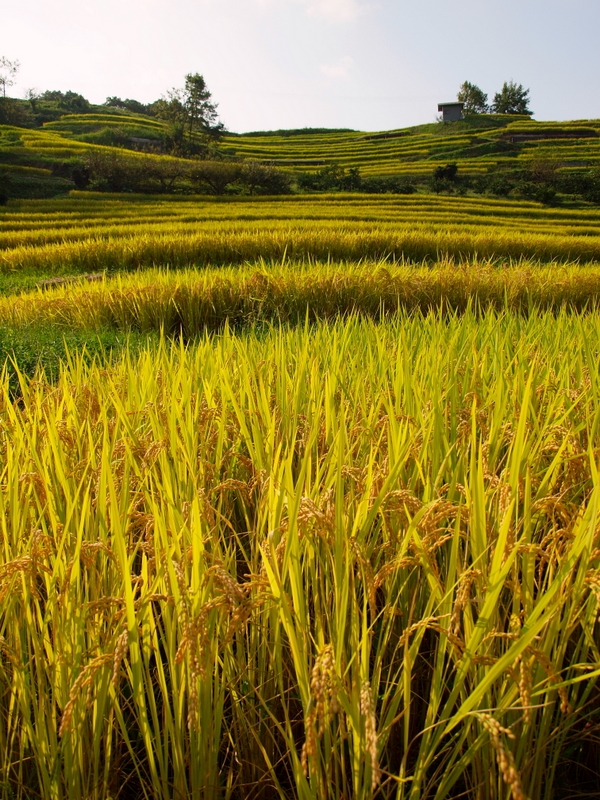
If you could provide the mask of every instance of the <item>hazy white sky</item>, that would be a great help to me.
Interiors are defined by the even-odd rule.
[[[600,1],[589,0],[0,0],[0,55],[22,62],[13,96],[22,96],[27,88],[73,90],[100,104],[109,94],[149,102],[182,83],[187,72],[203,73],[223,120],[231,131],[301,127],[345,127],[374,131],[433,121],[438,102],[452,100],[464,79],[476,83],[492,97],[511,78],[531,89],[531,105],[537,119],[600,118],[600,46]]]

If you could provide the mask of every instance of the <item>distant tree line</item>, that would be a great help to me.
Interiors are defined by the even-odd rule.
[[[457,164],[453,163],[439,166],[435,168],[429,180],[428,188],[438,194],[479,194],[533,200],[550,206],[564,200],[583,201],[600,205],[600,169],[591,169],[584,172],[564,172],[559,169],[559,162],[549,159],[537,158],[518,168],[501,166],[476,176],[460,174]]]
[[[220,160],[159,158],[151,155],[138,155],[96,150],[89,153],[83,160],[65,166],[63,177],[69,177],[80,189],[107,192],[160,193],[196,193],[217,195],[234,194],[258,195],[263,194],[285,194],[291,191],[291,179],[288,174],[270,165],[250,162]]]
[[[177,156],[188,157],[192,156],[209,157],[210,146],[218,141],[225,129],[218,117],[217,108],[203,76],[198,73],[190,73],[185,76],[183,87],[170,89],[164,97],[146,104],[131,98],[108,97],[102,106],[94,105],[77,92],[53,90],[41,92],[31,89],[27,91],[24,100],[6,97],[6,89],[12,86],[20,63],[0,57],[0,123],[23,127],[38,127],[68,114],[91,114],[114,109],[161,119],[165,125],[162,140],[162,151]]]

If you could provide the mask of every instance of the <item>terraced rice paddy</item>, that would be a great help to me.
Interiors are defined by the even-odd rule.
[[[347,132],[339,133],[304,133],[276,135],[246,134],[234,137],[226,137],[222,145],[224,152],[242,157],[269,161],[293,171],[313,171],[328,163],[337,163],[347,168],[358,167],[362,175],[423,175],[431,173],[436,164],[455,162],[462,173],[475,174],[500,166],[508,166],[548,157],[567,169],[573,159],[577,166],[598,166],[600,162],[600,123],[596,121],[549,123],[502,115],[488,115],[466,121],[442,125],[435,124],[378,133]]]
[[[222,156],[271,163],[292,173],[316,171],[326,165],[337,164],[347,169],[358,168],[362,176],[413,176],[418,179],[430,177],[436,166],[456,162],[462,175],[476,175],[500,168],[518,168],[540,160],[549,160],[562,170],[580,170],[600,167],[600,122],[596,120],[564,122],[543,122],[507,115],[487,115],[449,124],[427,124],[411,128],[379,132],[315,132],[305,131],[256,134],[226,134],[218,145]],[[164,130],[161,122],[155,118],[123,112],[109,113],[98,108],[98,113],[66,116],[39,129],[29,130],[4,126],[0,127],[0,164],[12,169],[16,166],[51,168],[64,159],[82,157],[92,149],[123,154],[122,149],[108,146],[115,143],[115,135],[123,147],[159,146]]]
[[[25,374],[7,360],[0,384],[0,795],[3,800],[156,800],[457,800],[557,800],[600,793],[600,460],[600,214],[532,204],[459,198],[346,196],[217,201],[76,195],[61,201],[13,201],[0,212],[0,314],[4,330],[94,336],[117,330],[123,345],[92,357],[72,350],[58,373]],[[146,345],[127,346],[127,334],[150,334]]]
[[[375,259],[434,260],[445,255],[456,259],[487,258],[514,259],[527,258],[548,261],[595,261],[600,259],[600,213],[596,210],[548,209],[535,203],[424,195],[392,196],[328,195],[255,199],[230,198],[219,200],[133,198],[75,193],[69,199],[52,201],[14,201],[0,215],[0,272],[5,275],[33,271],[49,275],[106,269],[112,272],[144,266],[178,266],[243,263],[253,259]]]

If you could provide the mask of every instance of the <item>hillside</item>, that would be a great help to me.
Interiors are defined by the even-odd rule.
[[[340,170],[357,170],[362,178],[396,177],[411,180],[422,190],[422,183],[429,180],[437,167],[454,162],[462,179],[480,180],[486,176],[519,172],[540,164],[555,177],[589,173],[600,164],[600,120],[583,120],[571,122],[539,122],[528,118],[505,115],[483,115],[454,123],[434,123],[410,128],[380,132],[303,130],[224,135],[218,145],[217,157],[227,160],[267,163],[288,173],[294,178],[335,166]],[[86,188],[77,182],[76,168],[93,152],[117,157],[130,151],[130,158],[142,157],[162,163],[173,158],[162,152],[165,132],[163,124],[156,118],[124,112],[96,110],[95,113],[65,115],[38,128],[0,127],[0,181],[8,178],[16,189],[14,196],[44,197],[63,193],[73,188]],[[492,186],[492,193],[508,194],[506,187],[496,190]],[[308,183],[304,188],[321,188]]]
[[[455,161],[461,171],[472,174],[484,172],[497,167],[518,167],[534,159],[552,159],[558,161],[560,167],[568,169],[596,166],[600,163],[600,121],[538,122],[527,118],[504,115],[486,115],[454,123],[436,123],[409,128],[375,133],[355,132],[284,135],[247,134],[225,137],[222,148],[227,154],[239,157],[271,160],[277,165],[294,170],[311,170],[335,162],[347,168],[357,167],[366,175],[420,175],[431,173],[437,165]]]

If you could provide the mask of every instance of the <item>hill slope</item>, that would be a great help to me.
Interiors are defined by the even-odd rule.
[[[528,118],[503,115],[487,115],[453,123],[438,123],[378,133],[343,132],[311,134],[299,132],[295,135],[246,134],[226,137],[221,148],[228,155],[272,161],[277,165],[294,170],[313,170],[333,162],[348,168],[357,166],[364,175],[419,175],[432,172],[436,165],[455,161],[461,171],[473,174],[501,166],[520,166],[525,162],[540,158],[557,160],[562,168],[587,167],[600,165],[600,121],[538,122]]]
[[[222,157],[267,162],[293,174],[316,172],[335,163],[344,169],[357,168],[363,177],[400,176],[424,179],[438,166],[456,162],[460,174],[474,176],[505,169],[521,169],[540,162],[551,162],[554,169],[564,172],[585,172],[600,165],[600,120],[565,122],[538,122],[528,118],[503,115],[486,115],[452,123],[437,123],[383,132],[329,131],[286,131],[249,134],[226,134],[218,145]],[[91,151],[121,154],[125,151],[146,151],[144,158],[172,158],[160,152],[165,131],[162,123],[155,118],[127,113],[99,113],[66,115],[37,129],[0,126],[0,174],[10,172],[11,179],[34,188],[28,196],[42,196],[72,189],[70,167]],[[35,186],[42,187],[36,195]]]

